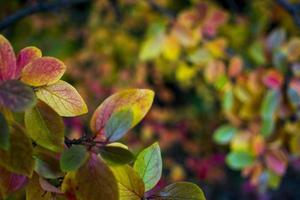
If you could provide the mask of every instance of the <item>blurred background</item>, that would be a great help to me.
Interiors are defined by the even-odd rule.
[[[293,200],[300,199],[300,121],[300,1],[283,0],[123,0],[0,0],[0,33],[6,36],[17,51],[26,46],[37,46],[48,56],[54,56],[64,61],[68,67],[67,72],[63,78],[76,87],[89,106],[89,114],[81,117],[65,120],[68,127],[68,133],[75,137],[89,131],[89,121],[94,110],[105,98],[117,91],[127,88],[151,88],[156,94],[154,105],[144,121],[123,140],[136,152],[158,140],[162,150],[164,165],[163,177],[158,188],[171,182],[186,180],[196,183],[202,187],[208,199],[217,200],[253,199],[266,200]]]

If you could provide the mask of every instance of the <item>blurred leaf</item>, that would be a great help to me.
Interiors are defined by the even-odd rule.
[[[32,178],[33,179],[30,179],[29,183],[26,188],[26,200],[52,200],[52,194],[48,192],[47,193],[41,188],[39,180],[39,176],[36,174],[34,174]]]
[[[112,142],[120,139],[121,138],[128,132],[131,127],[131,126],[133,119],[133,114],[131,110],[132,109],[125,109],[117,112],[113,113],[107,122],[104,129],[107,139]]]
[[[267,152],[265,156],[265,159],[267,167],[276,174],[280,176],[282,176],[285,174],[287,167],[288,163],[288,159],[286,154],[283,151],[279,150],[271,150]]]
[[[226,163],[233,169],[238,169],[236,170],[242,169],[249,166],[253,164],[254,161],[254,157],[248,152],[231,152],[227,155],[226,159]]]
[[[69,149],[65,150],[61,156],[60,163],[61,170],[65,172],[74,171],[78,169],[86,162],[88,155],[87,151],[85,147],[81,145],[73,145],[75,146],[71,146]]]
[[[55,58],[51,57],[43,57],[35,59],[33,61],[29,63],[22,69],[21,76],[21,81],[29,85],[37,87],[40,86],[49,85],[57,82],[63,75],[66,69],[66,67],[63,62]]]
[[[157,194],[154,196],[158,196],[157,199],[158,200],[160,199],[161,200],[185,199],[198,200],[204,200],[206,199],[202,190],[196,185],[192,183],[186,182],[178,182],[167,186]]]
[[[248,51],[248,53],[251,59],[258,65],[262,65],[266,63],[265,55],[262,43],[257,41],[258,42],[254,42],[250,47]]]
[[[100,153],[104,160],[113,165],[122,165],[127,164],[133,161],[135,157],[134,156],[130,151],[122,147],[112,146],[105,146],[104,148],[100,150]]]
[[[88,110],[86,105],[84,101],[80,95],[73,86],[72,86],[66,82],[60,80],[53,84],[48,86],[40,87],[37,89],[36,94],[38,98],[47,104],[59,114],[60,116],[69,117],[81,115],[87,113]]]
[[[120,196],[120,200],[139,200],[143,199],[145,190],[144,183],[142,179],[139,176],[133,169],[133,168],[127,165],[122,166],[118,167],[113,167],[111,168],[117,180],[119,189]]]
[[[4,115],[1,112],[0,114],[0,149],[8,151],[7,150],[9,149],[10,145],[9,139],[10,137],[9,131],[9,127]]]
[[[264,136],[266,138],[270,136],[274,130],[275,128],[275,123],[274,119],[263,119],[262,122],[260,131],[263,137]]]
[[[0,84],[0,104],[12,110],[12,111],[19,112],[25,111],[25,110],[34,106],[36,102],[36,98],[32,89],[17,80],[10,80]]]
[[[260,111],[262,119],[268,119],[270,120],[274,118],[275,117],[274,115],[278,108],[280,101],[280,95],[278,91],[276,90],[271,90],[267,91],[262,102],[261,110]]]
[[[214,136],[213,137],[215,142],[217,142],[219,144],[228,144],[231,140],[237,131],[238,130],[234,127],[230,125],[224,125],[220,127],[214,132]]]
[[[138,173],[143,180],[145,184],[145,190],[148,191],[153,188],[157,184],[161,177],[162,171],[162,161],[160,149],[158,143],[155,143],[145,149],[141,152],[139,154],[134,164],[134,168]]]
[[[50,150],[57,152],[62,152],[64,148],[64,124],[62,119],[57,113],[44,103],[40,102],[37,106],[31,109],[26,111],[25,114],[24,119],[27,131],[31,138],[39,145]]]

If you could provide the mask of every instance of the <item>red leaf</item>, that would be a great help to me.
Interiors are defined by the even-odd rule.
[[[4,36],[0,35],[0,81],[4,81],[9,80],[14,78],[16,70],[16,59],[14,51],[11,45],[7,39]]]

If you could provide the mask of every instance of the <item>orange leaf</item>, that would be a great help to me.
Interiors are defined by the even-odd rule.
[[[58,81],[63,75],[66,69],[66,67],[63,62],[55,58],[49,57],[41,57],[43,58],[38,58],[34,60],[28,64],[24,67],[21,73],[21,81],[22,81],[27,84],[33,86],[38,86],[49,85],[54,83]]]

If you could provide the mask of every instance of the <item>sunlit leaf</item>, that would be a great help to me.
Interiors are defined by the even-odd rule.
[[[33,172],[34,167],[33,150],[31,142],[22,129],[18,127],[13,127],[11,128],[10,139],[10,146],[8,150],[9,151],[0,150],[0,165],[6,169],[12,172],[17,173],[22,175],[31,176]]]
[[[87,151],[85,147],[81,145],[73,145],[75,146],[71,146],[70,148],[63,152],[63,153],[60,160],[60,166],[62,170],[66,172],[70,171],[74,171],[78,169],[85,163],[88,156],[88,155]]]
[[[258,42],[254,42],[250,47],[248,51],[248,53],[250,57],[254,62],[255,63],[259,65],[261,65],[265,64],[266,60],[264,53],[264,51],[262,43],[257,41]]]
[[[24,111],[28,108],[30,108],[34,106],[36,102],[36,98],[32,89],[17,80],[10,80],[0,84],[0,104],[12,110],[13,111],[19,112]]]
[[[227,155],[226,160],[227,164],[233,169],[242,169],[251,165],[254,161],[254,157],[248,152],[231,152]]]
[[[16,70],[16,57],[13,49],[10,43],[4,36],[0,34],[0,82],[2,81],[6,81],[14,78]]]
[[[260,131],[262,135],[262,136],[267,137],[269,137],[271,135],[275,128],[275,123],[274,119],[263,119],[261,123],[261,127]]]
[[[26,200],[52,200],[52,194],[43,190],[40,185],[39,178],[40,177],[36,174],[34,174],[32,178],[33,179],[30,179],[29,183],[26,188]]]
[[[168,36],[170,37],[165,38],[165,40],[163,44],[162,50],[162,54],[165,58],[169,60],[174,61],[179,57],[181,50],[181,48],[176,38],[177,37],[172,36]]]
[[[31,109],[26,111],[25,114],[24,119],[27,131],[31,138],[38,144],[43,147],[56,152],[60,152],[63,151],[64,145],[64,124],[62,119],[57,113],[44,103],[40,102],[37,106]]]
[[[131,124],[131,128],[141,121],[146,114],[149,110],[152,104],[154,96],[154,92],[150,90],[146,89],[129,89],[115,94],[106,99],[95,111],[91,120],[91,128],[95,134],[100,133],[104,134],[103,131],[105,125],[114,112],[115,113],[125,108],[130,108],[133,115],[133,119]]]
[[[76,191],[76,195],[79,200],[119,200],[119,194],[117,182],[112,172],[106,164],[96,155],[92,154],[87,162],[77,171],[75,175]]]
[[[133,114],[131,110],[132,109],[124,109],[112,114],[108,121],[107,122],[104,128],[105,134],[108,140],[113,142],[114,141],[118,140],[124,136],[128,131],[131,127],[131,126],[133,119]]]
[[[128,149],[122,147],[110,146],[105,146],[104,148],[100,150],[101,155],[106,162],[113,165],[120,165],[127,164],[134,160],[135,157],[134,156]]]
[[[37,87],[38,86],[50,85],[58,81],[63,75],[66,69],[66,67],[63,62],[55,58],[49,57],[43,57],[35,59],[33,61],[29,63],[22,69],[21,76],[21,81],[29,85]]]
[[[9,138],[10,137],[9,134],[9,128],[6,118],[5,120],[5,116],[1,113],[0,114],[0,149],[4,150],[8,150],[10,145]]]
[[[0,168],[0,200],[1,198],[1,193],[4,199],[11,194],[22,188],[27,182],[27,177],[25,176],[12,173],[1,167]]]
[[[154,143],[154,144],[145,149],[141,152],[139,154],[134,164],[134,168],[138,173],[143,180],[145,184],[145,190],[148,191],[154,187],[157,184],[161,177],[162,171],[162,161],[160,149],[158,143]]]
[[[119,189],[120,196],[120,200],[140,200],[142,199],[144,195],[145,189],[143,181],[135,171],[130,166],[126,165],[118,167],[113,167],[111,168],[117,180]]]
[[[228,144],[233,137],[237,131],[238,130],[234,127],[229,125],[224,125],[220,127],[215,131],[215,132],[213,137],[215,142],[217,142],[219,144]]]
[[[25,66],[26,65],[30,62],[36,59],[41,57],[42,55],[42,54],[41,50],[33,46],[29,47],[28,47],[21,49],[17,57],[17,63],[16,76],[18,79],[22,70]]]
[[[164,200],[184,200],[182,199],[191,200],[204,200],[206,199],[202,190],[196,185],[192,183],[186,182],[177,182],[179,183],[174,183],[166,187],[157,194],[154,196],[157,196],[157,199]]]
[[[300,54],[300,39],[298,38],[292,38],[289,42],[287,48],[287,52],[288,60],[291,61],[295,61],[299,58]]]
[[[37,89],[36,94],[38,98],[47,104],[53,109],[61,116],[63,116],[68,117],[81,115],[87,113],[87,107],[84,101],[75,88],[66,82],[61,80],[53,84],[48,86],[40,87]]]

